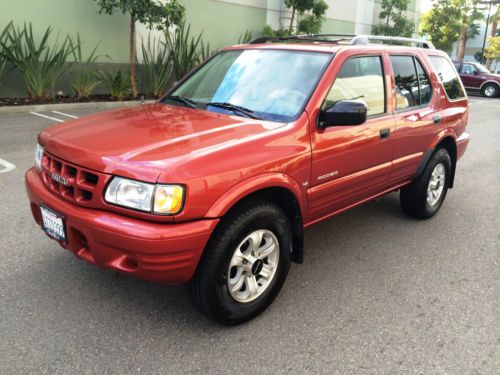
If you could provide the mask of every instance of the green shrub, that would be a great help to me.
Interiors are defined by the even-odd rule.
[[[85,61],[84,58],[83,60],[81,39],[79,34],[77,34],[77,41],[75,45],[71,40],[73,58],[74,56],[74,62],[78,64],[70,71],[70,77],[69,82],[74,94],[78,99],[85,98],[91,95],[102,81],[96,71],[96,67],[94,65],[100,56],[99,57],[96,53],[98,46],[97,44]]]
[[[183,77],[201,62],[202,58],[201,50],[202,40],[202,32],[196,37],[192,37],[190,33],[190,26],[183,25],[178,26],[173,33],[166,31],[164,46],[170,51],[172,67],[175,80],[179,80]]]
[[[205,43],[204,44],[203,40],[200,40],[200,51],[201,61],[203,61],[207,60],[219,52],[219,50],[217,49],[211,49],[209,42]]]
[[[101,71],[99,75],[102,81],[105,82],[110,90],[111,96],[116,99],[121,100],[130,94],[131,90],[130,80],[128,75],[119,70],[115,71]]]
[[[142,48],[143,64],[145,84],[147,93],[156,96],[161,96],[165,92],[173,72],[172,65],[170,61],[170,52],[161,41],[154,38],[151,41],[151,36],[149,34],[147,44],[142,41]]]
[[[238,45],[243,44],[248,44],[253,38],[253,34],[251,30],[247,30],[244,34],[240,35],[237,42]]]
[[[7,41],[7,37],[9,33],[12,26],[12,22],[9,22],[6,26],[0,33],[0,83],[1,83],[4,77],[6,72],[6,68],[8,60],[8,54],[7,50],[11,50],[11,46]]]
[[[65,73],[69,65],[66,61],[68,57],[72,52],[72,45],[68,37],[64,38],[63,42],[59,44],[59,37],[58,35],[53,43],[49,43],[49,39],[52,33],[53,29],[49,26],[42,35],[39,43],[36,42],[33,32],[31,22],[27,26],[25,22],[23,29],[13,26],[7,34],[6,40],[12,47],[3,51],[9,60],[21,71],[29,96],[40,99],[52,99],[58,79]]]
[[[287,29],[281,29],[275,30],[269,25],[265,25],[263,29],[263,35],[266,36],[283,37],[292,35],[290,31]]]

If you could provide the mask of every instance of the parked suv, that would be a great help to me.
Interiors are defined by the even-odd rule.
[[[206,316],[226,325],[240,324],[256,316],[269,306],[283,286],[291,262],[303,263],[303,228],[390,192],[399,190],[402,210],[411,217],[427,220],[437,213],[454,182],[457,160],[463,155],[470,139],[467,132],[468,100],[450,58],[425,42],[392,38],[391,45],[373,44],[375,37],[357,37],[309,36],[289,38],[261,38],[247,45],[228,47],[207,61],[169,91],[158,103],[92,115],[45,129],[38,137],[34,167],[26,172],[26,184],[34,220],[60,245],[85,261],[135,277],[168,284],[187,283],[191,300]],[[416,42],[420,47],[397,46],[401,43]]]
[[[472,62],[455,62],[455,66],[466,89],[473,91],[478,91],[483,95],[490,98],[497,97],[500,93],[500,75],[492,73],[481,64]]]

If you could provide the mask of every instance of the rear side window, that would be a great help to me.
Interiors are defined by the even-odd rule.
[[[417,71],[417,75],[419,80],[420,100],[421,106],[429,103],[431,99],[432,95],[432,86],[428,77],[426,73],[418,59],[414,59]]]
[[[424,105],[429,103],[432,95],[432,89],[429,78],[418,60],[412,56],[392,56],[390,57],[393,69],[396,87],[396,102],[398,110],[403,110]]]
[[[381,58],[378,56],[364,56],[349,59],[344,64],[338,74],[327,96],[325,103],[326,107],[332,106],[337,101],[342,100],[360,98],[366,102],[368,109],[368,115],[377,115],[385,112],[385,90],[384,81]]]
[[[448,60],[446,58],[439,56],[429,56],[431,62],[435,70],[438,77],[442,83],[446,92],[450,100],[465,98],[465,93],[458,76],[455,70]]]

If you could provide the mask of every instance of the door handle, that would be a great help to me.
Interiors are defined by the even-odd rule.
[[[385,128],[380,130],[380,138],[382,139],[389,138],[390,136],[390,130],[389,128]]]
[[[441,123],[442,119],[443,118],[439,115],[437,115],[433,117],[433,120],[434,124],[438,124]]]

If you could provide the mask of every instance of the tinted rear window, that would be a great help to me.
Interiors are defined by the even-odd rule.
[[[453,67],[450,62],[446,58],[439,56],[429,56],[431,62],[435,70],[438,77],[442,83],[446,92],[450,100],[456,99],[465,98],[465,93],[455,69]]]

